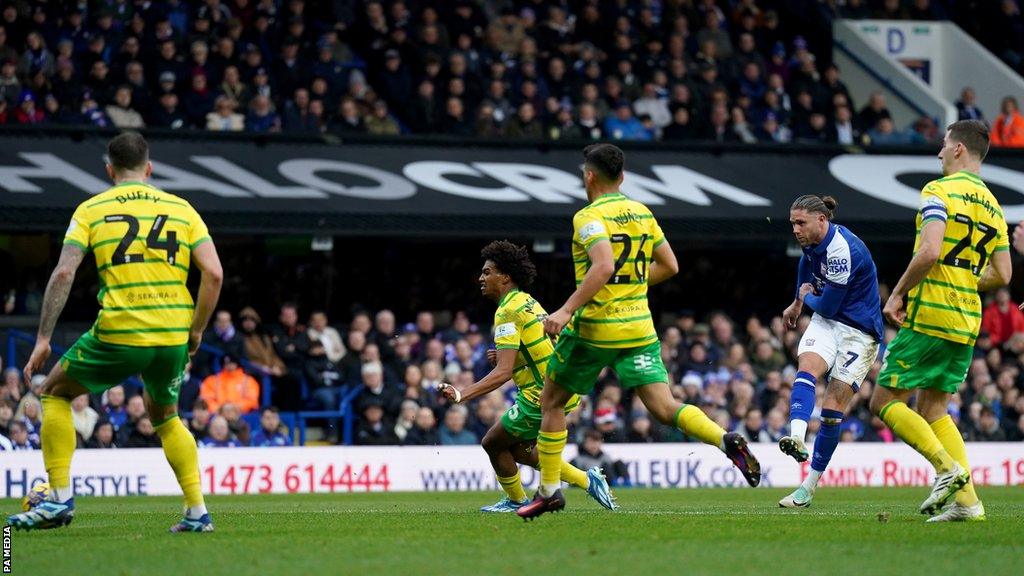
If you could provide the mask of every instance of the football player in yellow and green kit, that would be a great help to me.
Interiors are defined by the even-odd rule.
[[[70,401],[81,394],[99,393],[137,374],[144,380],[144,400],[166,456],[183,491],[186,517],[172,527],[171,532],[209,532],[214,529],[201,492],[196,442],[177,414],[178,393],[189,356],[195,352],[219,296],[223,275],[220,261],[203,220],[187,201],[144,183],[153,172],[147,143],[138,133],[123,133],[108,143],[106,169],[115,186],[81,203],[72,216],[59,259],[45,291],[36,344],[24,371],[26,381],[42,368],[50,354],[50,340],[57,320],[63,308],[80,264],[88,252],[93,252],[101,285],[98,298],[102,308],[92,328],[77,341],[47,376],[42,391],[42,451],[51,491],[49,500],[26,512],[9,517],[8,523],[18,529],[48,529],[70,524],[75,513],[70,468],[76,441]],[[197,302],[193,301],[185,283],[192,263],[202,272]]]
[[[549,364],[541,399],[542,423],[537,442],[541,473],[541,486],[531,503],[516,510],[526,520],[566,506],[559,482],[561,456],[567,437],[564,408],[574,394],[589,394],[602,368],[613,367],[623,388],[633,388],[655,418],[724,451],[753,487],[760,482],[760,466],[739,434],[727,433],[695,406],[678,403],[671,394],[657,336],[647,301],[648,286],[663,282],[678,272],[678,261],[652,213],[644,204],[626,198],[619,190],[623,178],[624,156],[620,149],[610,144],[594,144],[584,149],[583,178],[590,203],[573,217],[573,252],[577,288],[562,307],[544,321],[546,333],[560,336]]]
[[[499,303],[494,318],[494,341],[496,349],[488,354],[495,368],[483,378],[464,390],[442,383],[441,392],[455,403],[465,402],[484,395],[498,388],[511,379],[519,389],[515,402],[485,435],[481,443],[490,459],[498,481],[507,496],[495,504],[481,508],[482,512],[513,512],[529,502],[521,483],[517,462],[536,468],[538,464],[536,453],[532,448],[541,426],[540,396],[548,361],[553,352],[552,340],[544,333],[543,320],[548,315],[541,305],[523,289],[529,288],[537,274],[526,248],[507,241],[495,241],[485,246],[481,253],[484,262],[479,280],[482,295]],[[600,504],[611,511],[618,508],[600,468],[595,467],[585,472],[562,461],[560,479],[584,489]],[[566,414],[577,407],[579,399],[574,395],[565,406]]]
[[[920,507],[921,513],[933,515],[928,521],[984,521],[984,507],[975,493],[963,439],[947,412],[949,400],[965,380],[982,319],[980,292],[1003,286],[1009,283],[1012,271],[1006,223],[1000,205],[978,175],[989,147],[989,132],[984,122],[966,119],[949,125],[939,155],[944,177],[927,184],[922,190],[914,255],[882,311],[887,320],[901,329],[888,347],[870,405],[872,410],[904,441],[924,456],[937,470],[931,494]],[[916,392],[916,413],[905,402]],[[956,497],[941,515],[934,515]]]

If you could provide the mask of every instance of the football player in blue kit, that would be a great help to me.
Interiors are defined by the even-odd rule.
[[[833,223],[837,203],[834,198],[805,195],[796,199],[791,207],[790,220],[793,232],[804,251],[799,263],[796,298],[783,313],[784,324],[792,330],[805,304],[815,312],[801,339],[798,351],[798,371],[791,395],[790,434],[779,441],[781,451],[802,463],[811,457],[810,473],[799,488],[778,502],[780,507],[799,508],[809,506],[819,480],[838,445],[844,411],[876,359],[884,332],[876,268],[867,246],[846,227]],[[821,427],[814,444],[812,458],[804,444],[808,421],[815,407],[817,382],[831,373],[821,411]]]

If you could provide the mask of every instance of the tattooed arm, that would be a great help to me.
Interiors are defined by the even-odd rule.
[[[78,246],[71,244],[65,244],[62,249],[59,260],[49,280],[44,296],[37,335],[36,345],[24,370],[25,381],[30,382],[33,373],[44,365],[50,353],[50,342],[57,320],[65,305],[78,268],[86,253]]]

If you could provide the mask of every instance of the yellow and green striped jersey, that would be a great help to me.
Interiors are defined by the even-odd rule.
[[[547,314],[541,305],[529,294],[516,289],[506,294],[500,301],[494,317],[494,341],[496,349],[514,349],[518,350],[513,372],[513,379],[519,390],[520,397],[536,406],[540,406],[540,396],[549,359],[554,351],[551,339],[544,333],[543,322]],[[579,397],[574,394],[566,406],[567,413],[579,404]]]
[[[930,182],[922,189],[920,210],[917,216],[917,238],[914,249],[918,250],[922,226],[930,221],[943,221],[947,224],[940,258],[922,282],[908,294],[907,316],[903,327],[954,342],[973,345],[978,335],[982,318],[981,300],[977,288],[979,279],[992,253],[1009,249],[1007,225],[999,203],[979,177],[966,171],[961,171],[947,177]]]
[[[602,196],[575,214],[573,221],[573,240],[572,247],[576,284],[580,285],[591,264],[588,251],[596,244],[605,241],[610,242],[613,250],[614,270],[608,282],[591,301],[579,309],[570,322],[569,329],[583,341],[596,347],[611,348],[628,348],[648,345],[658,340],[648,305],[647,295],[648,287],[647,271],[651,262],[654,249],[665,241],[665,236],[650,210],[642,204],[616,193]]]
[[[125,182],[81,203],[73,215],[63,242],[93,252],[101,285],[97,298],[102,308],[92,329],[96,338],[107,343],[140,347],[170,346],[186,344],[195,306],[186,285],[192,249],[210,239],[206,225],[192,206],[183,199],[140,182]]]

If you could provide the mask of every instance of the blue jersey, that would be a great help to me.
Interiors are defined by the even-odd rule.
[[[803,248],[804,253],[800,260],[797,283],[797,291],[803,283],[811,283],[815,289],[814,294],[807,295],[803,302],[824,318],[837,321],[871,335],[880,341],[884,334],[876,267],[867,246],[848,229],[840,225],[830,223],[828,232],[821,243]]]
[[[278,447],[291,446],[291,441],[286,435],[279,432],[268,433],[261,428],[251,435],[250,446],[255,447]]]

